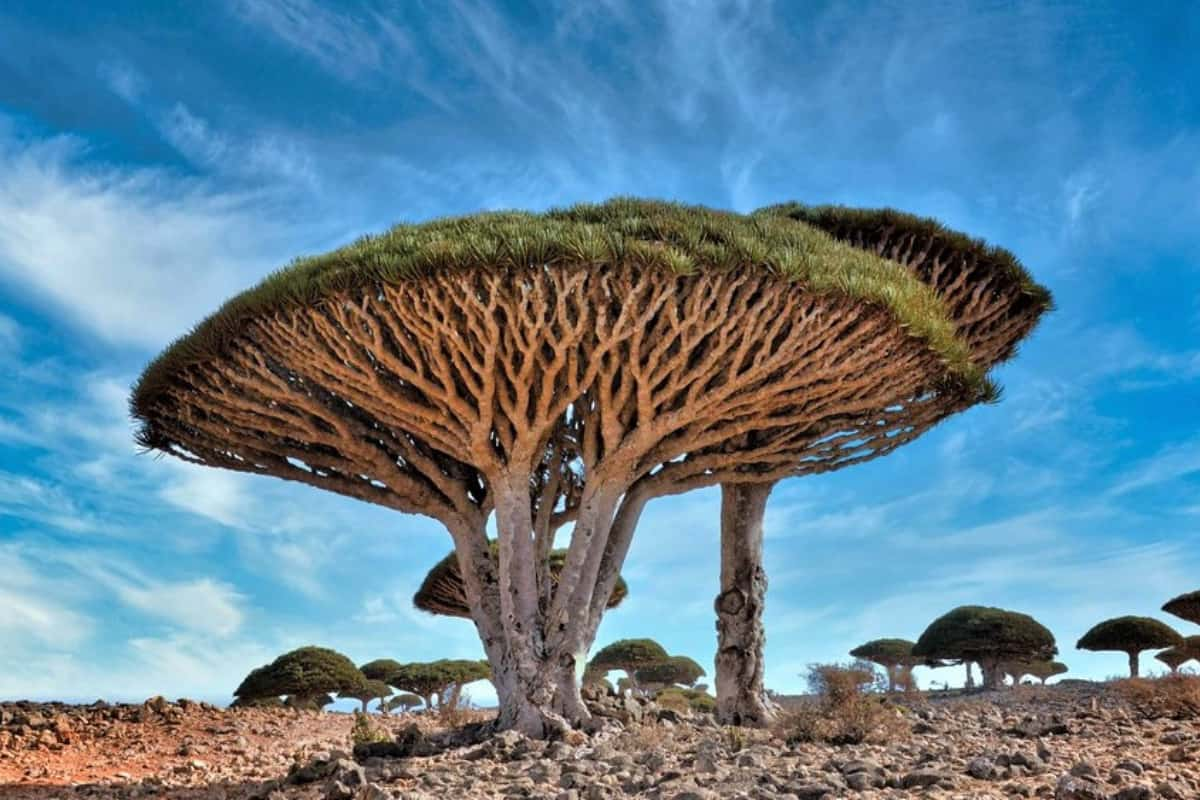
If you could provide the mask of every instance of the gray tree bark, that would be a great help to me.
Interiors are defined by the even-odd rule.
[[[765,641],[762,618],[767,582],[762,562],[763,518],[767,501],[774,483],[762,484],[722,484],[721,535],[721,591],[714,604],[717,615],[718,646],[716,660],[717,719],[721,724],[761,727],[770,723],[775,713],[774,704],[767,699],[763,682],[763,652]]]
[[[1129,651],[1128,654],[1130,673],[1131,677],[1135,678],[1139,677],[1140,670],[1139,667],[1139,651]]]

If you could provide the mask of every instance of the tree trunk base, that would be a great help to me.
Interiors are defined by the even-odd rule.
[[[716,662],[717,719],[721,724],[764,728],[772,722],[776,714],[775,706],[767,698],[763,684],[765,635],[762,622],[767,580],[762,564],[762,521],[772,484],[722,485],[721,540],[721,591],[714,603],[717,616],[718,646]]]

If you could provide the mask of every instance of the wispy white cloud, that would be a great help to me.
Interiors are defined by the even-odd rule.
[[[227,637],[240,630],[244,617],[242,606],[245,598],[228,584],[207,577],[173,582],[151,579],[130,568],[113,565],[95,565],[84,570],[93,580],[113,591],[119,602],[139,612],[146,617],[163,620],[179,628],[219,637]]]
[[[265,28],[291,46],[311,57],[331,72],[347,78],[380,68],[384,60],[384,50],[378,38],[379,29],[369,24],[369,17],[342,13],[310,0],[238,0],[230,4],[234,12],[248,22]],[[390,29],[397,43],[404,43],[397,29]]]
[[[232,472],[201,467],[183,462],[161,461],[172,476],[160,491],[160,496],[167,502],[184,510],[210,519],[233,528],[246,528],[250,522],[248,518],[253,500],[245,491],[245,480],[242,476]]]
[[[1181,479],[1200,472],[1200,440],[1194,439],[1166,446],[1153,455],[1132,464],[1120,474],[1110,490],[1110,494],[1116,496],[1124,495],[1138,490]]]
[[[221,194],[202,183],[153,168],[115,168],[85,162],[86,144],[68,135],[37,141],[19,138],[0,124],[0,274],[68,313],[74,323],[110,342],[160,347],[211,311],[225,297],[248,282],[246,276],[265,273],[264,248],[274,236],[272,222],[254,206],[266,199],[245,194]]]
[[[77,533],[89,532],[97,529],[97,524],[89,511],[80,507],[70,493],[60,485],[25,475],[0,471],[0,514],[52,526]]]
[[[0,615],[0,651],[13,650],[31,640],[42,646],[57,650],[74,647],[89,636],[94,629],[94,621],[82,612],[62,601],[71,594],[63,591],[62,582],[55,576],[38,570],[16,545],[2,545],[0,549],[0,572],[4,577],[0,587],[0,605],[4,610]]]

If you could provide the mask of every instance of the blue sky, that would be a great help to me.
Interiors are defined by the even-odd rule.
[[[83,4],[39,1],[0,8],[0,609],[0,697],[142,698],[157,693],[223,700],[245,672],[285,649],[312,642],[337,647],[358,660],[479,656],[473,625],[415,613],[408,602],[426,569],[451,547],[438,525],[282,482],[198,468],[135,453],[125,409],[128,387],[151,356],[226,298],[297,255],[321,251],[397,222],[506,206],[535,209],[626,193],[746,210],[785,200],[897,207],[930,216],[1014,250],[1059,302],[1016,360],[999,371],[1005,400],[955,417],[895,455],[839,473],[781,483],[768,509],[767,685],[795,692],[806,663],[837,659],[866,638],[917,635],[933,617],[962,602],[1006,606],[1035,615],[1053,629],[1074,675],[1097,678],[1122,672],[1123,656],[1077,653],[1072,644],[1095,621],[1118,614],[1154,614],[1171,595],[1200,588],[1200,432],[1193,416],[1200,394],[1200,61],[1188,45],[1200,39],[1200,7],[1064,4],[649,2],[542,3],[519,10],[473,2],[320,4],[306,0]],[[647,634],[707,665],[714,651],[718,494],[708,490],[650,505],[625,568],[632,595],[604,621],[599,640]]]

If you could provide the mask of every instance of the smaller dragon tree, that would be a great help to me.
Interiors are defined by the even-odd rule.
[[[398,694],[391,698],[385,703],[384,708],[388,711],[400,710],[402,712],[408,712],[422,705],[422,698],[412,693],[404,692]]]
[[[1167,666],[1172,674],[1177,674],[1180,667],[1194,657],[1178,647],[1172,647],[1155,654],[1154,658]]]
[[[634,679],[637,685],[649,690],[659,691],[678,686],[693,688],[698,680],[706,675],[705,670],[694,660],[686,656],[670,656],[665,659],[634,670]]]
[[[1025,675],[1029,675],[1039,680],[1043,687],[1049,678],[1068,673],[1069,667],[1061,661],[1040,660],[1022,663],[1018,665],[1017,682]]]
[[[637,671],[668,660],[670,656],[660,644],[650,638],[624,639],[615,641],[598,651],[587,665],[584,678],[584,682],[595,682],[604,677],[610,670],[624,670],[628,679],[628,685],[635,689],[640,688],[636,675]]]
[[[359,668],[365,677],[372,680],[378,680],[387,683],[389,678],[401,668],[402,664],[396,660],[383,658],[385,659],[377,659],[363,664]]]
[[[896,692],[896,678],[899,670],[912,666],[915,662],[912,652],[914,643],[908,640],[895,638],[870,640],[849,652],[852,657],[868,661],[884,668],[888,679],[888,692]]]
[[[1128,657],[1130,676],[1135,678],[1139,676],[1139,656],[1142,651],[1161,649],[1183,644],[1183,637],[1168,625],[1154,618],[1137,616],[1124,616],[1100,622],[1081,637],[1076,645],[1077,649],[1098,652],[1116,651],[1126,653]]]
[[[487,662],[462,659],[443,659],[431,662],[414,662],[400,665],[386,680],[389,685],[399,690],[414,694],[421,698],[427,708],[435,708],[433,697],[437,696],[437,708],[452,708],[457,705],[463,685],[479,680],[489,679],[491,675]]]
[[[313,646],[305,646],[281,655],[271,663],[252,670],[234,692],[237,704],[246,705],[287,695],[287,706],[297,709],[318,709],[332,701],[330,693],[357,692],[366,681],[365,676],[347,657],[331,649]]]
[[[382,681],[384,685],[388,685],[388,679],[401,667],[401,663],[391,658],[376,658],[376,660],[367,662],[359,668],[359,672],[365,675],[367,680]],[[379,702],[379,710],[386,714],[391,710],[389,703]],[[390,687],[387,694],[391,694]]]
[[[1200,590],[1180,595],[1170,600],[1162,606],[1162,610],[1175,616],[1193,623],[1200,624]]]
[[[961,606],[936,619],[921,635],[911,651],[916,658],[980,663],[984,689],[993,689],[1000,685],[1004,663],[1015,661],[1048,660],[1058,653],[1053,634],[1029,615],[994,607]]]
[[[357,689],[339,692],[339,698],[358,700],[361,704],[361,709],[365,714],[368,710],[368,704],[374,700],[380,700],[379,707],[382,713],[386,711],[386,700],[393,692],[391,687],[385,681],[367,678]]]
[[[429,571],[412,600],[416,608],[437,615],[471,619],[471,611],[457,554],[453,549]],[[552,592],[557,586],[566,560],[567,549],[550,550],[547,563],[547,587]],[[619,606],[628,595],[628,586],[624,579],[618,575],[606,607],[610,610]],[[490,546],[492,561],[497,564],[499,558],[498,543],[493,541]]]

